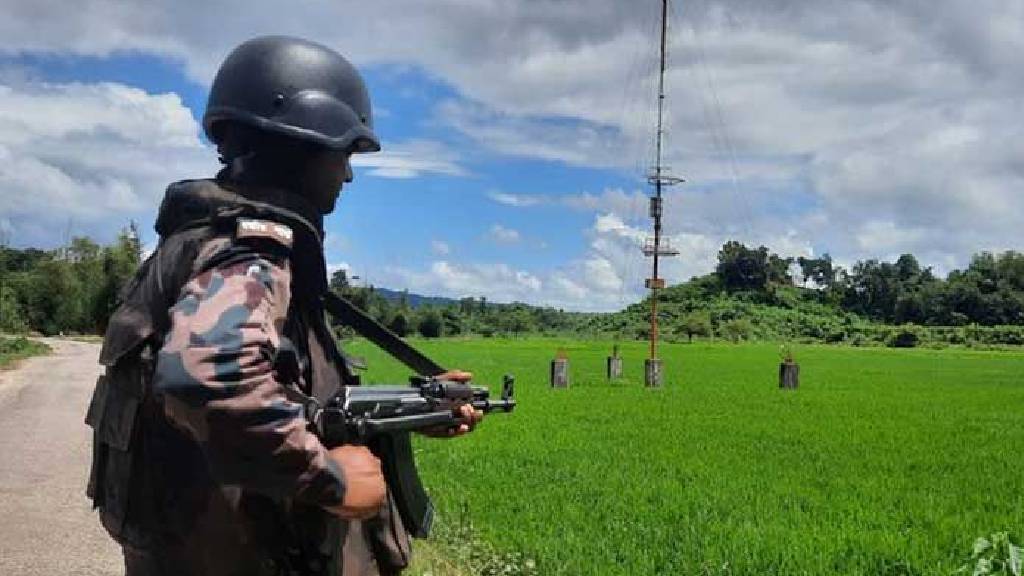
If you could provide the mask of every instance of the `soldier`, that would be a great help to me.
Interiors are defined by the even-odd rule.
[[[342,184],[352,180],[350,154],[381,149],[372,127],[369,97],[360,75],[344,58],[324,46],[293,38],[264,36],[240,45],[224,61],[212,86],[202,125],[226,166],[214,179],[176,182],[168,188],[155,225],[161,241],[123,293],[123,302],[111,319],[99,361],[108,368],[98,382],[86,421],[94,428],[94,455],[88,490],[105,528],[122,545],[128,575],[395,574],[409,562],[408,538],[386,490],[379,460],[364,447],[348,446],[327,450],[310,430],[303,403],[328,399],[340,386],[358,383],[326,326],[320,296],[327,288],[322,246],[322,217],[332,211]],[[463,425],[436,434],[452,436],[469,432],[482,415],[463,405]],[[448,373],[448,379],[467,379],[467,373]]]

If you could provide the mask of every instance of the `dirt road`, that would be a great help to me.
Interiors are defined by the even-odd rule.
[[[123,573],[119,548],[108,538],[99,523],[84,492],[90,458],[90,430],[83,421],[93,385],[100,371],[97,360],[100,345],[59,339],[47,339],[54,354],[25,360],[16,370],[0,372],[0,574],[5,576],[70,574],[79,575],[113,575]]]

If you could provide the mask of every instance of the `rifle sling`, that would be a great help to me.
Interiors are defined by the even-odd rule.
[[[324,307],[335,320],[350,327],[418,374],[424,376],[436,376],[445,372],[444,368],[423,354],[348,300],[332,292],[325,292],[323,296]]]

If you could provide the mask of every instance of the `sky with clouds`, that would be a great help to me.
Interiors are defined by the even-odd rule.
[[[576,310],[615,310],[641,297],[648,266],[638,249],[647,234],[645,169],[652,161],[659,2],[655,0],[433,0],[350,1],[244,2],[81,0],[69,11],[67,1],[0,1],[0,239],[17,246],[55,247],[71,234],[109,241],[130,218],[149,228],[168,182],[212,175],[218,163],[199,126],[209,82],[226,52],[246,38],[269,33],[297,35],[328,44],[352,60],[367,78],[385,151],[356,159],[356,176],[328,221],[327,260],[376,285],[430,294],[524,301]],[[964,265],[975,251],[1020,249],[1024,210],[1024,64],[1024,4],[1016,0],[700,0],[673,3],[670,24],[666,163],[688,182],[666,192],[666,232],[681,254],[662,267],[670,283],[712,270],[719,246],[728,238],[767,246],[787,256],[831,253],[841,264],[911,252],[941,272]]]

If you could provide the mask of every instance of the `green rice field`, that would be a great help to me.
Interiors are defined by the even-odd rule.
[[[801,389],[787,392],[777,389],[778,345],[672,344],[662,347],[666,370],[663,389],[644,389],[642,382],[644,343],[623,343],[625,379],[608,383],[603,370],[612,343],[543,339],[418,340],[415,344],[446,366],[473,370],[478,383],[499,390],[502,373],[515,373],[519,406],[513,414],[491,416],[472,435],[452,440],[417,440],[417,464],[438,508],[439,525],[432,548],[458,550],[450,535],[467,533],[490,549],[513,554],[539,574],[950,574],[963,564],[976,537],[1000,530],[1024,535],[1024,353],[957,350],[908,350],[807,346],[794,350],[801,367]],[[366,357],[371,367],[364,377],[369,382],[403,382],[409,373],[364,341],[347,345],[348,352]],[[571,388],[551,389],[548,385],[549,361],[563,349],[571,362]]]

